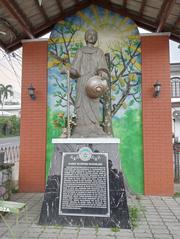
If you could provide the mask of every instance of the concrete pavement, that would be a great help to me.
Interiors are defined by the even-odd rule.
[[[132,230],[117,230],[113,228],[108,229],[98,228],[63,227],[61,226],[40,226],[37,224],[40,212],[43,196],[41,193],[17,193],[12,196],[12,201],[26,202],[28,205],[28,222],[26,222],[24,213],[20,213],[20,222],[18,226],[15,225],[15,215],[5,215],[6,220],[16,234],[18,239],[36,239],[34,238],[43,239],[92,239],[155,239],[180,239],[180,197],[175,197],[139,196],[141,197],[132,196],[128,197],[128,203],[130,207],[135,209],[138,208],[138,215],[137,226]],[[12,238],[9,234],[7,228],[1,220],[0,223],[0,238],[3,239]]]

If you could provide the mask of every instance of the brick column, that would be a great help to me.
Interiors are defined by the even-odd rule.
[[[170,78],[169,51],[169,37],[166,35],[159,35],[155,36],[141,36],[142,48],[142,89],[143,127],[144,161],[144,190],[146,195],[173,195],[173,166],[172,137],[171,114]],[[161,93],[159,97],[155,98],[153,96],[153,85],[158,79],[161,84]]]
[[[41,41],[25,41],[23,44],[23,51],[22,74],[22,97],[21,101],[22,103],[21,118],[20,141],[20,177],[19,175],[20,191],[23,192],[40,192],[44,191],[45,181],[45,167],[46,145],[46,113],[47,91],[47,50],[48,42],[43,40]],[[28,94],[28,88],[31,82],[36,89],[36,100],[31,99]]]

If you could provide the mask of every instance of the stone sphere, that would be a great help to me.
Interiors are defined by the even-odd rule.
[[[107,82],[106,80],[102,80],[100,76],[94,76],[92,77],[87,81],[86,86],[86,92],[88,96],[88,97],[93,98],[98,98],[102,96],[105,92],[106,91],[108,86],[107,87]]]

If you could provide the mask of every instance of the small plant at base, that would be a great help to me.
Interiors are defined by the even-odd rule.
[[[115,233],[120,231],[120,228],[116,227],[112,227],[111,230],[112,232],[116,232]]]
[[[77,229],[77,239],[79,237],[80,231],[80,226],[78,226]]]
[[[129,211],[130,220],[132,227],[133,230],[136,226],[137,227],[138,213],[138,208],[136,207],[131,207],[130,206]]]
[[[176,192],[173,196],[174,198],[179,197],[180,197],[180,192]]]
[[[19,189],[15,187],[14,186],[11,190],[12,193],[14,194],[19,192]]]
[[[97,225],[96,224],[95,231],[96,237],[99,231],[99,226]]]
[[[61,229],[62,226],[57,224],[55,224],[54,227],[54,229]]]

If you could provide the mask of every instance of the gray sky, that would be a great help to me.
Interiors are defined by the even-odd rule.
[[[175,42],[170,40],[170,63],[176,63],[174,62],[179,63],[180,63],[180,48],[177,47],[180,46],[180,43]]]
[[[14,58],[11,53],[10,55],[6,54],[0,48],[0,83],[1,83],[5,85],[11,84],[13,86],[13,90],[15,93],[15,98],[20,98],[21,86],[21,65],[21,54],[22,56],[21,49],[20,49],[14,52]]]

